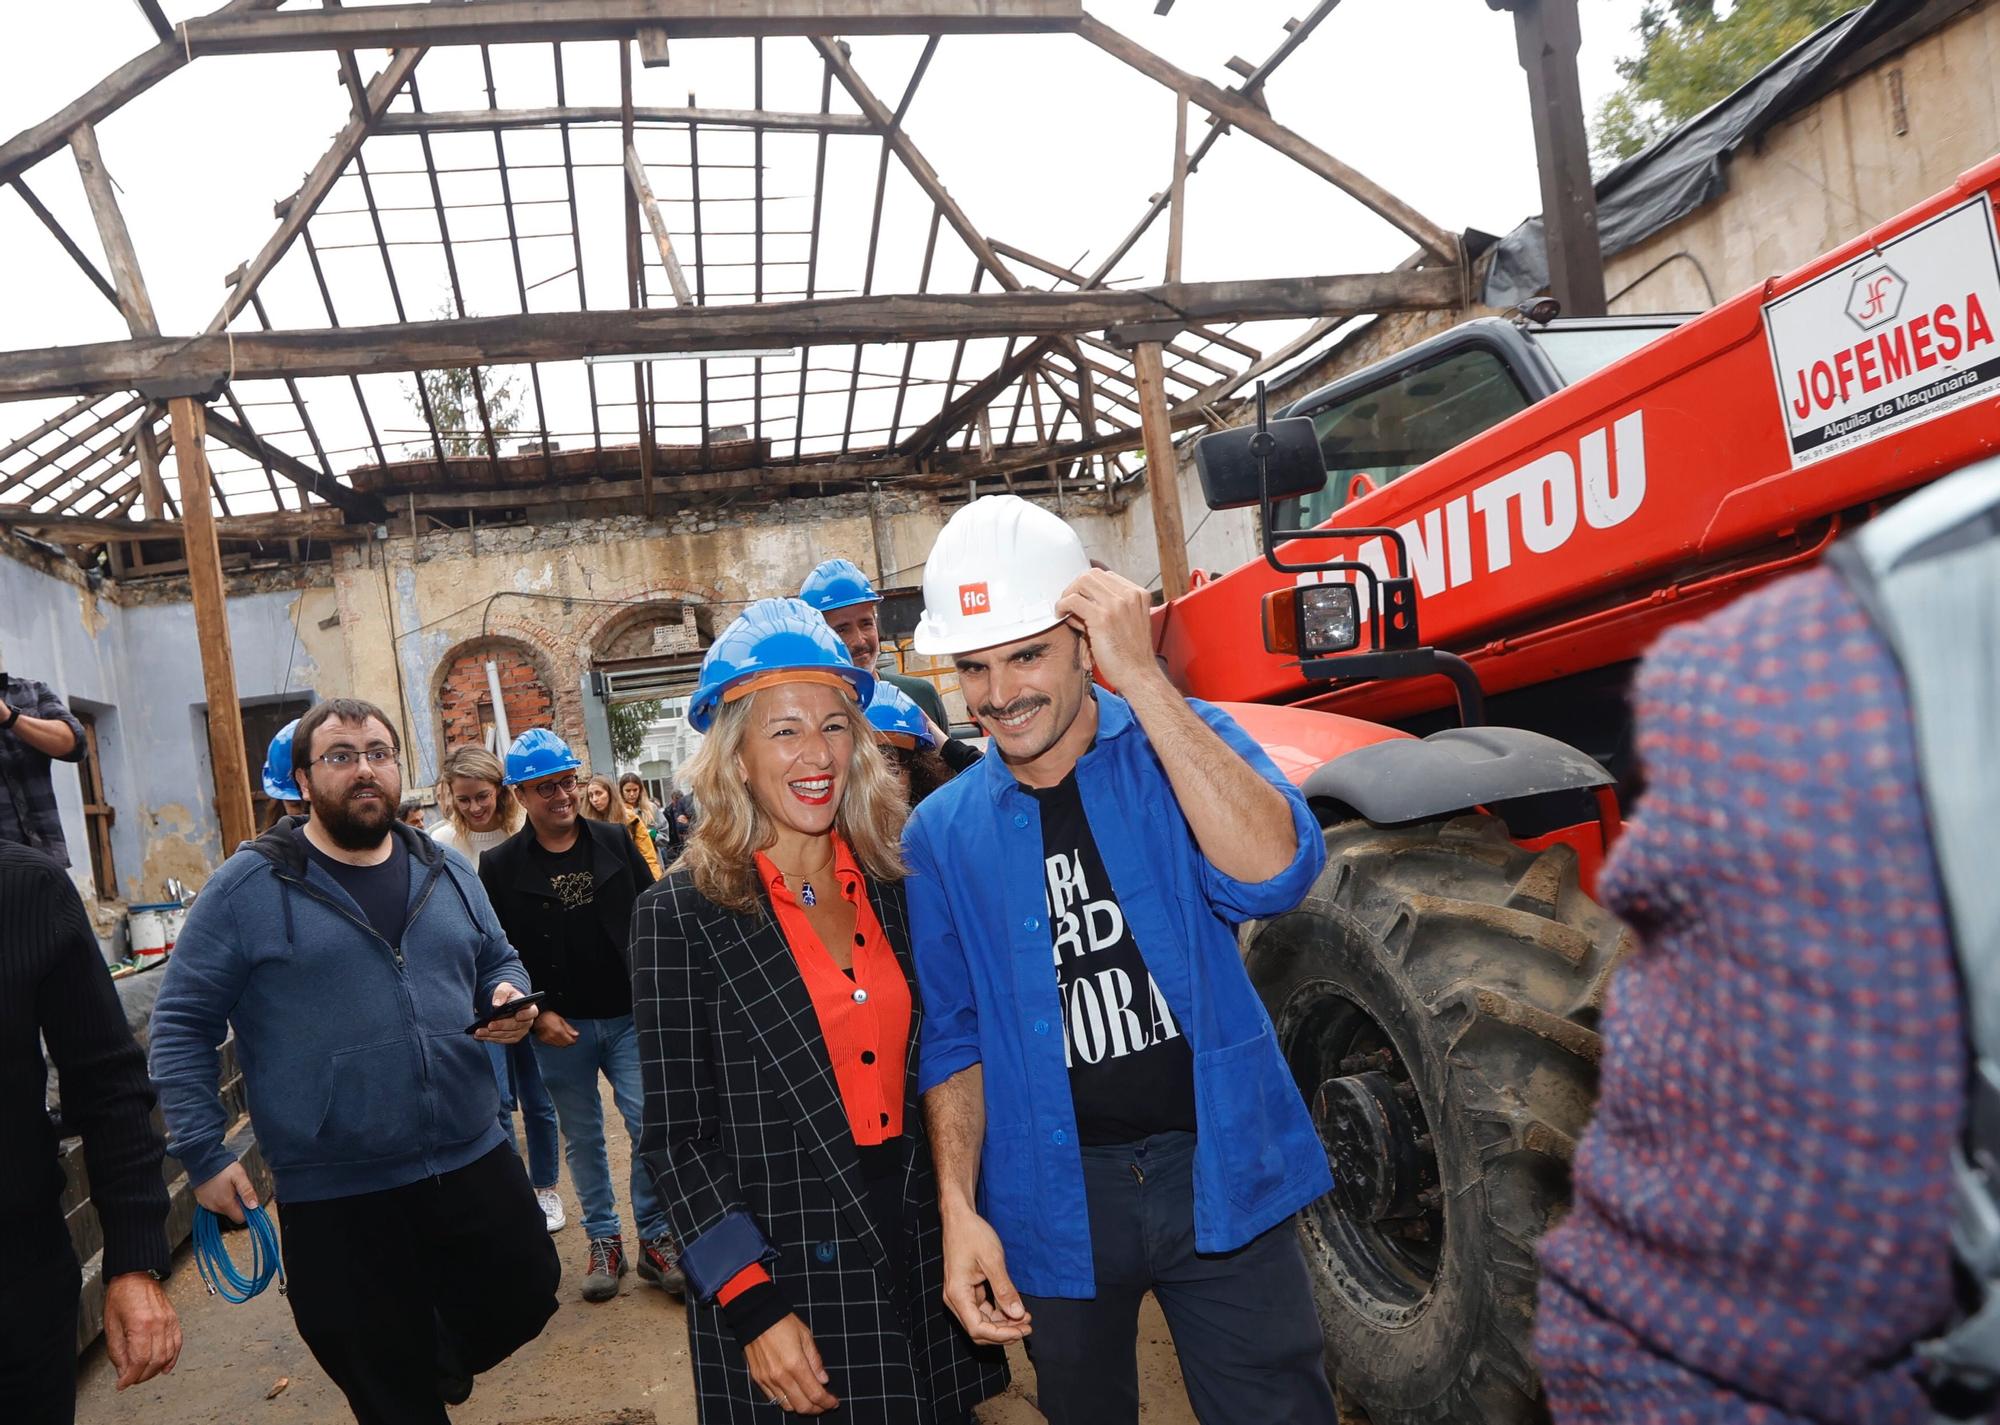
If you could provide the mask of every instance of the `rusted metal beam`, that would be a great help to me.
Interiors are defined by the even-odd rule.
[[[1082,16],[1081,0],[814,0],[808,5],[795,0],[482,0],[474,4],[386,4],[347,10],[217,15],[182,23],[177,34],[194,56],[439,45],[507,44],[556,40],[633,39],[643,28],[662,28],[672,37],[750,37],[957,33],[1030,33],[1074,28]]]

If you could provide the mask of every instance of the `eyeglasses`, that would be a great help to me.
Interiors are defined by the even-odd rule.
[[[530,789],[544,801],[552,801],[561,793],[574,793],[580,785],[580,779],[574,775],[568,777],[536,784]]]
[[[381,767],[394,763],[398,756],[397,749],[382,745],[376,745],[359,751],[349,748],[338,748],[312,759],[333,770],[340,771],[348,770],[364,759],[370,767]]]

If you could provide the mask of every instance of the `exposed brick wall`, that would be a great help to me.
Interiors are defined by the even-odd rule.
[[[445,748],[482,741],[482,706],[490,706],[491,698],[485,665],[489,659],[497,664],[508,728],[514,736],[532,727],[555,727],[555,700],[528,648],[508,640],[492,640],[460,650],[448,663],[439,687],[438,702]]]

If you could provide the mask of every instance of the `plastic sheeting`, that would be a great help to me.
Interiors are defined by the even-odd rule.
[[[1793,47],[1744,86],[1659,141],[1606,173],[1596,184],[1599,226],[1604,254],[1609,257],[1634,246],[1719,196],[1727,187],[1725,164],[1738,148],[1790,113],[1811,92],[1815,78],[1842,58],[1927,7],[1923,0],[1878,0],[1836,20]],[[1526,220],[1497,245],[1483,288],[1483,302],[1499,308],[1517,305],[1547,289],[1549,278],[1542,217]]]

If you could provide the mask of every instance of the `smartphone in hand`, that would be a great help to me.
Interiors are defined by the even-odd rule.
[[[464,1032],[469,1035],[499,1020],[510,1017],[522,1009],[541,1004],[547,997],[546,992],[540,991],[510,1000],[500,1005],[483,1008]]]

